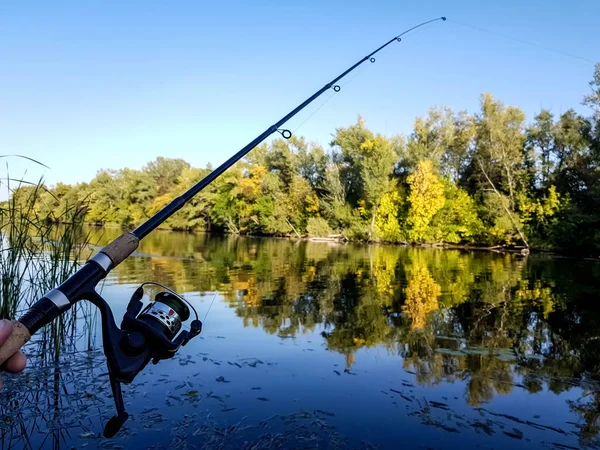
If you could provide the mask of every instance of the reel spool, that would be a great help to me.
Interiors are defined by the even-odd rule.
[[[156,296],[153,302],[148,305],[140,314],[139,319],[153,324],[157,324],[168,339],[171,340],[180,330],[183,322],[188,320],[190,316],[190,311],[186,304],[181,301],[179,297],[169,292],[159,292]]]

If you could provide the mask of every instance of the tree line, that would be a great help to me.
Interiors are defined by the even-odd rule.
[[[590,85],[592,93],[583,100],[593,111],[588,118],[571,109],[559,115],[543,108],[529,124],[520,108],[505,105],[490,94],[483,94],[477,113],[457,112],[447,107],[430,109],[426,116],[415,119],[413,131],[407,136],[387,137],[371,132],[360,117],[354,125],[336,129],[328,150],[295,136],[260,145],[198,195],[166,223],[166,227],[176,230],[204,230],[243,234],[291,236],[343,234],[349,240],[366,241],[503,245],[521,245],[544,249],[596,251],[600,249],[600,67],[598,63]],[[88,223],[134,226],[144,221],[211,171],[211,167],[195,168],[183,160],[160,157],[140,169],[101,170],[91,182],[72,185],[60,183],[39,195],[35,213],[52,221],[57,211],[74,207],[83,208]],[[13,193],[25,202],[34,187],[23,186]]]

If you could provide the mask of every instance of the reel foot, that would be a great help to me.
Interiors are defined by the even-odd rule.
[[[107,423],[104,429],[104,438],[111,438],[115,436],[122,427],[127,420],[129,416],[128,412],[124,412],[120,414],[112,417]]]

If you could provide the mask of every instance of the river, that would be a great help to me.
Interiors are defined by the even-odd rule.
[[[158,281],[178,291],[194,304],[202,320],[207,313],[202,334],[179,351],[175,358],[149,366],[124,391],[126,406],[132,417],[114,439],[101,438],[103,425],[114,414],[96,316],[87,317],[83,326],[80,320],[54,360],[33,344],[28,347],[30,366],[22,375],[4,375],[5,388],[0,394],[0,448],[421,448],[571,448],[599,446],[600,416],[600,263],[573,259],[375,245],[369,246],[156,231],[142,242],[137,253],[112,272],[100,288],[119,318],[134,290],[143,281]],[[117,229],[93,230],[93,240],[100,245],[117,236]]]

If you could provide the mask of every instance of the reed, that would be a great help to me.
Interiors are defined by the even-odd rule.
[[[15,318],[48,291],[60,284],[76,271],[89,252],[89,235],[83,231],[83,221],[86,210],[86,201],[80,201],[75,204],[69,204],[57,198],[46,189],[42,180],[34,183],[23,180],[13,180],[7,177],[5,185],[9,198],[0,204],[0,318]],[[38,340],[40,353],[56,361],[66,339],[74,342],[77,338],[77,326],[80,321],[91,334],[93,323],[91,305],[82,303],[63,315],[42,330]],[[39,211],[49,209],[40,207],[43,202],[52,202],[51,214],[40,215]],[[91,346],[91,338],[87,340]]]

